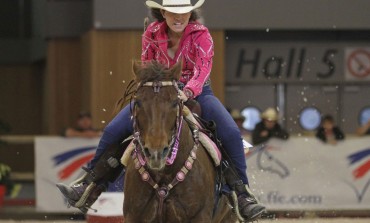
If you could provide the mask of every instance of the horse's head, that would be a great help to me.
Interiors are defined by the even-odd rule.
[[[269,148],[273,148],[274,147],[265,146],[267,147],[262,147],[259,151],[257,157],[257,166],[262,170],[279,175],[281,178],[285,178],[289,176],[290,172],[288,168],[284,163],[274,156],[268,151]]]
[[[168,156],[175,137],[179,127],[179,122],[181,115],[182,103],[178,96],[178,91],[177,82],[181,73],[181,63],[177,64],[172,69],[167,69],[162,65],[156,62],[142,64],[135,62],[133,65],[133,70],[138,84],[134,99],[133,117],[134,119],[134,129],[139,139],[139,143],[149,168],[157,170],[164,168]]]

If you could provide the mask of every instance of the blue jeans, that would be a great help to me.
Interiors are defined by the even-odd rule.
[[[240,177],[244,184],[248,184],[248,179],[246,173],[246,164],[242,140],[240,131],[230,114],[223,105],[214,95],[210,86],[210,85],[203,87],[202,93],[196,99],[200,105],[202,110],[201,117],[208,121],[212,120],[216,122],[216,128],[218,137],[232,161]],[[130,106],[126,105],[119,113],[105,128],[97,149],[96,153],[89,165],[89,169],[95,164],[108,145],[119,143],[128,137],[133,134],[133,126],[130,116],[131,118]]]

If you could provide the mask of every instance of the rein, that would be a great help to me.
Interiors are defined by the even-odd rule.
[[[144,150],[142,142],[140,138],[140,132],[136,124],[136,120],[135,105],[133,115],[134,134],[134,138],[135,148],[132,154],[132,158],[134,162],[135,167],[138,171],[143,181],[148,183],[157,193],[156,193],[159,199],[159,205],[157,210],[157,214],[161,222],[163,222],[163,216],[164,202],[168,195],[171,189],[179,183],[183,181],[190,170],[192,169],[194,161],[196,158],[196,154],[199,144],[199,132],[196,128],[193,132],[194,145],[189,155],[181,169],[177,173],[173,180],[168,184],[158,185],[149,174],[145,159],[143,150]],[[179,145],[180,137],[181,132],[183,124],[183,116],[182,112],[183,108],[183,103],[180,101],[178,104],[178,109],[176,121],[176,127],[169,147],[172,151],[169,157],[166,158],[166,165],[172,165],[176,159]],[[157,81],[151,82],[139,83],[137,89],[141,87],[153,87],[153,90],[156,94],[160,92],[161,87],[172,86],[179,92],[180,91],[176,82],[177,81]]]

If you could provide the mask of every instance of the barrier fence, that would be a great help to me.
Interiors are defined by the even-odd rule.
[[[300,137],[294,138],[294,137],[286,141],[272,140],[265,146],[258,147],[252,150],[247,156],[248,172],[252,187],[260,199],[269,209],[280,210],[370,210],[370,138],[356,138],[344,140],[336,145],[330,145],[324,144],[315,138]]]
[[[370,137],[356,138],[349,138],[335,145],[327,145],[312,137],[292,137],[287,141],[271,140],[264,146],[253,147],[246,156],[248,167],[248,175],[252,189],[261,201],[271,210],[311,211],[344,210],[370,210]],[[68,139],[61,137],[35,137],[35,161],[36,205],[38,210],[49,212],[74,212],[75,210],[66,208],[65,202],[55,186],[57,182],[69,183],[82,174],[80,167],[86,164],[93,155],[99,139]]]

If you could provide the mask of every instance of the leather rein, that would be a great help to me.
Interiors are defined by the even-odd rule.
[[[163,222],[164,202],[172,188],[184,180],[189,171],[191,170],[195,159],[196,159],[196,154],[199,144],[199,131],[194,129],[193,133],[194,145],[189,155],[181,169],[177,173],[173,180],[168,184],[158,185],[149,174],[148,169],[145,158],[144,148],[140,136],[140,131],[137,125],[136,120],[136,111],[135,113],[136,104],[133,109],[132,117],[133,121],[134,133],[134,138],[135,148],[132,154],[131,158],[133,159],[135,167],[138,171],[143,181],[148,183],[156,192],[157,196],[159,199],[159,203],[157,211],[157,215],[160,222]],[[183,116],[182,112],[183,106],[183,102],[179,99],[178,105],[178,109],[175,128],[171,141],[169,148],[172,151],[166,159],[166,165],[172,165],[176,159],[179,145],[180,136],[183,124]],[[176,81],[155,81],[151,82],[139,83],[136,91],[142,87],[152,87],[155,93],[159,93],[160,89],[163,87],[171,86],[175,88],[178,93],[180,91]]]

